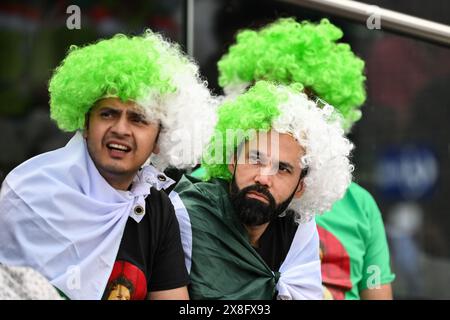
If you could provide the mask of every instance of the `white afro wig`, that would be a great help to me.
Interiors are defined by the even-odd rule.
[[[193,167],[200,163],[202,153],[209,138],[213,133],[214,127],[217,120],[217,111],[218,99],[212,96],[207,86],[207,82],[200,78],[198,65],[182,53],[178,46],[163,40],[159,35],[151,34],[151,36],[158,38],[162,45],[157,47],[161,57],[172,57],[171,61],[162,61],[163,65],[162,72],[176,89],[173,93],[166,94],[162,99],[157,99],[151,94],[139,102],[149,111],[149,116],[156,117],[161,121],[162,127],[158,140],[160,153],[151,155],[150,162],[161,171],[168,167],[175,167],[181,169]]]

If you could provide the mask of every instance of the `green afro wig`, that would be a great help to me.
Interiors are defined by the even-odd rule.
[[[341,30],[326,19],[322,19],[318,25],[307,21],[297,22],[292,18],[283,18],[257,31],[249,30],[240,31],[237,35],[235,44],[230,47],[228,53],[224,55],[218,63],[219,75],[219,84],[227,94],[236,89],[240,89],[253,83],[258,80],[265,80],[274,81],[282,84],[301,83],[304,87],[339,110],[344,118],[344,127],[347,131],[361,116],[360,107],[366,100],[364,68],[364,62],[354,54],[348,44],[336,42],[344,36]]]
[[[159,36],[147,30],[143,36],[129,37],[120,33],[110,39],[98,41],[97,43],[82,47],[72,46],[67,56],[59,67],[55,71],[49,83],[51,118],[55,120],[60,128],[65,131],[73,131],[84,128],[85,115],[97,100],[107,96],[114,96],[119,98],[123,101],[140,99],[148,96],[149,90],[156,97],[176,90],[169,76],[164,69],[166,65],[176,65],[184,62],[182,57],[178,54],[177,49],[173,49]]]

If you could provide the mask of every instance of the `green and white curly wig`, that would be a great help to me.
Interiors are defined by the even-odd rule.
[[[216,152],[221,152],[221,159],[231,159],[240,145],[252,137],[241,133],[255,131],[266,132],[272,129],[279,133],[287,133],[293,136],[306,152],[299,161],[301,168],[308,168],[308,173],[304,179],[305,191],[301,198],[293,200],[288,208],[293,210],[296,214],[296,221],[300,222],[309,221],[315,214],[319,214],[329,210],[334,202],[342,198],[352,179],[353,166],[350,162],[349,157],[353,146],[345,136],[342,126],[342,116],[329,105],[324,108],[320,108],[301,91],[301,85],[297,84],[289,86],[278,85],[265,81],[259,81],[245,93],[224,102],[218,109],[218,120],[215,130],[215,134],[212,138],[204,155],[202,165],[206,172],[206,180],[213,178],[220,178],[230,181],[232,176],[227,163],[218,163],[210,160],[218,158]]]
[[[150,30],[146,30],[142,36],[127,36],[119,33],[110,39],[102,40],[83,47],[71,46],[68,55],[54,73],[49,83],[51,118],[55,120],[60,129],[67,131],[83,130],[85,123],[85,116],[97,101],[106,97],[117,97],[124,101],[135,101],[143,110],[150,120],[161,121],[161,130],[158,141],[160,153],[151,157],[152,163],[161,170],[169,166],[175,166],[181,168],[191,166],[200,160],[201,151],[185,150],[185,141],[182,142],[173,137],[186,136],[187,132],[192,138],[201,133],[212,135],[213,124],[208,131],[208,123],[214,123],[215,117],[214,102],[204,81],[200,79],[197,65],[186,57],[177,45],[169,42]],[[184,161],[188,153],[190,156],[189,161]]]
[[[274,81],[282,84],[301,83],[306,89],[335,107],[341,112],[344,118],[344,129],[349,130],[354,123],[360,119],[361,113],[359,109],[366,99],[364,68],[364,62],[352,52],[350,45],[336,42],[343,37],[343,31],[324,18],[317,24],[306,21],[296,22],[294,18],[283,18],[256,31],[247,29],[240,31],[236,37],[236,42],[222,58],[218,63],[219,75],[219,85],[223,88],[226,95],[234,95],[241,92],[255,81],[260,80]]]

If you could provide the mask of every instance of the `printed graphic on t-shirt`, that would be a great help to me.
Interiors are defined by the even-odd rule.
[[[144,300],[147,295],[147,280],[143,272],[135,265],[126,261],[119,261],[121,260],[115,262],[115,263],[104,294],[102,299],[109,300]]]
[[[324,288],[324,299],[345,299],[345,293],[353,288],[350,278],[350,258],[348,253],[340,241],[331,233],[318,225],[318,229],[320,241],[320,250],[321,266],[322,280]]]

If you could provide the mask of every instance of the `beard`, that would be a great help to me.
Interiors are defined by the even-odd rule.
[[[267,188],[259,184],[255,184],[239,190],[234,178],[231,183],[231,188],[230,197],[232,204],[238,215],[240,220],[244,225],[251,226],[258,226],[276,219],[279,215],[285,211],[292,199],[293,195],[283,202],[278,205],[272,195],[267,189]],[[257,199],[249,198],[248,195],[251,192],[256,192],[266,197],[268,204]]]

